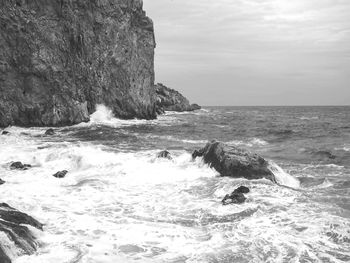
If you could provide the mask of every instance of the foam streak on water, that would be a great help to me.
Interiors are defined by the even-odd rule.
[[[271,133],[271,127],[280,130],[299,130],[295,127],[262,126],[254,130],[255,125],[265,125],[264,121],[258,124],[263,110],[255,111],[231,109],[208,109],[199,112],[174,115],[170,114],[153,121],[130,120],[126,121],[118,120],[105,108],[99,106],[90,123],[55,130],[57,134],[51,137],[42,136],[44,128],[9,128],[10,135],[0,136],[0,178],[7,182],[0,186],[0,200],[34,216],[45,225],[44,232],[35,231],[42,244],[36,255],[18,257],[14,263],[111,262],[322,262],[350,262],[350,221],[348,168],[345,155],[338,159],[319,159],[292,147],[320,147],[321,141],[311,145],[296,140],[291,133]],[[252,180],[223,178],[199,159],[191,160],[191,151],[201,146],[209,139],[250,143],[249,150],[256,151],[271,160],[270,169],[275,175],[278,185],[266,180]],[[221,199],[240,185],[248,186],[251,190],[244,204],[221,206]],[[26,171],[9,170],[10,161],[20,161],[32,164],[33,168]],[[173,160],[155,158],[157,152],[166,148],[172,153]],[[60,170],[68,170],[67,178],[57,179],[51,175]],[[344,147],[344,140],[340,140],[339,146],[323,143],[326,148]],[[280,109],[265,114],[266,120],[271,120]],[[247,123],[256,115],[253,126],[245,126],[241,123]],[[311,116],[323,116],[313,112]],[[290,109],[283,116],[288,116]]]

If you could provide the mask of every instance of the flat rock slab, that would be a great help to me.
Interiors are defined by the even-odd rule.
[[[236,178],[245,178],[250,180],[255,179],[260,179],[265,178],[270,180],[276,182],[274,175],[268,167],[269,163],[262,157],[258,155],[243,149],[232,146],[229,146],[217,141],[213,141],[207,143],[205,147],[199,150],[195,150],[192,155],[194,159],[198,157],[203,157],[204,162],[214,169],[219,172],[221,176],[226,176]]]
[[[38,229],[41,230],[43,229],[43,225],[38,221],[30,216],[15,209],[5,203],[0,203],[0,227],[1,237],[5,236],[7,238],[2,238],[0,244],[0,263],[10,263],[11,260],[8,254],[9,250],[11,251],[11,254],[23,255],[25,254],[29,255],[34,253],[39,245],[35,237],[26,225],[29,225]]]

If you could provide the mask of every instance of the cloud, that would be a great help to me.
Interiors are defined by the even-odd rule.
[[[346,0],[218,0],[198,0],[194,1],[182,0],[144,0],[144,7],[155,23],[157,44],[156,63],[157,80],[173,86],[186,94],[192,99],[207,104],[223,103],[227,105],[236,102],[229,97],[216,101],[203,94],[198,94],[198,86],[209,92],[217,87],[214,83],[219,83],[224,94],[229,95],[237,92],[242,96],[240,104],[273,104],[270,98],[264,96],[264,90],[279,92],[283,83],[288,83],[289,90],[285,91],[291,94],[288,103],[299,104],[298,89],[309,96],[309,104],[317,104],[317,101],[328,104],[343,103],[345,96],[350,102],[350,92],[348,88],[350,69],[350,1]],[[258,100],[245,99],[245,91],[258,87],[262,97]],[[310,88],[310,83],[320,90],[319,95],[312,94],[315,90]],[[324,89],[339,89],[330,96]],[[206,80],[209,73],[211,80]],[[322,97],[322,94],[327,94],[327,98]],[[234,82],[236,88],[232,88]]]

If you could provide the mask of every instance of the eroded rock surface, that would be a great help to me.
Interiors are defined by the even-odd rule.
[[[6,0],[0,4],[0,128],[10,125],[31,126],[58,126],[75,124],[89,120],[89,114],[93,113],[97,104],[103,104],[112,109],[115,116],[121,118],[142,118],[151,119],[156,117],[156,96],[154,86],[154,55],[155,41],[152,21],[144,14],[142,0],[54,0],[50,1],[38,0]]]
[[[178,111],[176,112],[191,111],[201,109],[201,107],[197,104],[190,104],[189,100],[182,95],[182,94],[177,91],[167,87],[164,85],[159,83],[155,86],[157,97],[157,113],[160,114],[164,113],[164,111]]]
[[[43,225],[35,219],[30,216],[15,209],[5,203],[0,203],[0,263],[10,263],[13,256],[18,256],[28,254],[33,254],[36,250],[38,248],[39,244],[34,235],[26,225],[29,225],[40,230],[43,230]]]
[[[213,141],[207,143],[205,147],[199,150],[195,150],[192,155],[193,158],[199,157],[203,157],[204,162],[208,164],[219,172],[221,176],[225,176],[237,178],[242,177],[248,179],[260,179],[265,178],[270,180],[276,182],[274,175],[270,170],[268,166],[270,164],[264,158],[256,154],[250,153],[249,151],[239,148],[233,146],[229,146],[217,141]]]

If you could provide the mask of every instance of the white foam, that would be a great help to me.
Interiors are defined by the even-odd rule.
[[[238,140],[234,140],[226,142],[228,145],[239,146],[245,146],[249,147],[258,146],[264,146],[268,145],[268,142],[264,141],[263,139],[257,138],[253,138],[246,141]]]
[[[278,184],[294,188],[299,188],[300,186],[300,181],[294,177],[285,172],[284,170],[275,163],[271,161],[269,161],[269,165],[268,169],[273,173]]]

